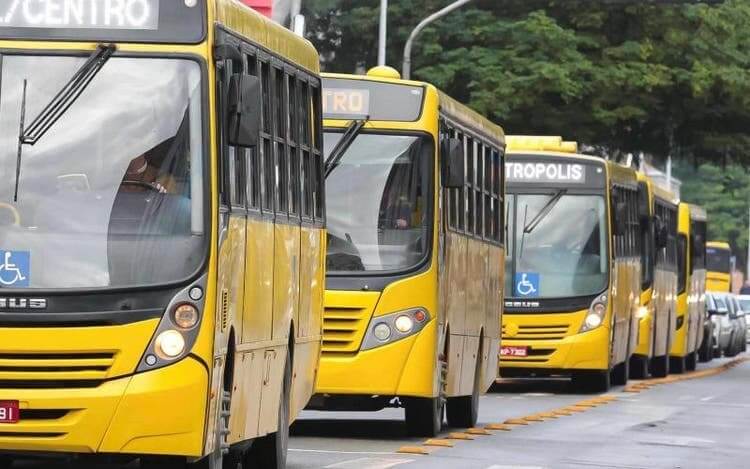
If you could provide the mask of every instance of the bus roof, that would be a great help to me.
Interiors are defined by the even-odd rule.
[[[532,136],[511,135],[506,136],[507,150],[509,152],[531,151],[536,152],[550,152],[576,154],[578,153],[578,146],[577,142],[571,141],[564,141],[561,136]]]
[[[423,87],[429,93],[436,93],[439,108],[446,116],[466,125],[476,132],[501,146],[505,146],[505,135],[502,127],[494,123],[474,110],[452,98],[430,83],[420,81],[406,80],[399,77],[398,72],[388,67],[377,67],[369,71],[367,75],[358,75],[334,73],[323,73],[321,77],[329,79],[340,79],[365,81],[398,85]],[[328,119],[333,120],[349,120],[347,119]],[[378,121],[377,117],[372,120]]]
[[[651,178],[641,171],[637,171],[638,181],[646,183],[650,194],[654,198],[660,200],[676,207],[679,203],[679,198],[672,192],[654,182]]]
[[[209,25],[216,23],[286,58],[297,65],[317,75],[320,71],[319,56],[316,50],[310,42],[269,19],[237,0],[208,0],[216,2],[215,19],[209,19]]]
[[[684,204],[688,206],[691,221],[703,221],[703,222],[707,221],[707,214],[704,208],[700,206],[692,204]]]
[[[724,250],[728,250],[727,251],[731,250],[730,244],[724,241],[708,241],[706,244],[707,247]]]

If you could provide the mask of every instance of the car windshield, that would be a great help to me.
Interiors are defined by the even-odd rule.
[[[426,257],[430,241],[429,224],[431,213],[429,192],[432,173],[432,143],[426,136],[363,134],[357,136],[327,177],[326,184],[328,244],[327,265],[329,272],[376,272],[399,271],[413,267]],[[324,139],[326,158],[342,137],[341,133],[327,132]]]
[[[201,107],[201,68],[196,62],[188,60],[145,58],[111,58],[62,117],[33,146],[24,145],[19,159],[18,142],[23,110],[27,127],[85,62],[86,57],[3,55],[1,65],[0,112],[0,288],[67,289],[145,286],[182,280],[195,272],[203,261],[205,249],[203,195],[203,153]],[[20,173],[17,200],[13,200],[17,169]]]
[[[507,263],[506,290],[511,298],[562,298],[586,296],[598,294],[606,288],[608,280],[607,232],[605,200],[602,196],[566,194],[556,192],[551,194],[517,194],[511,198],[513,207],[508,207],[508,232],[510,241],[508,255],[512,257]]]
[[[731,254],[729,250],[708,247],[706,248],[707,260],[707,271],[730,273],[730,260]]]

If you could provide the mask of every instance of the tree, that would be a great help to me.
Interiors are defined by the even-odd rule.
[[[435,84],[503,125],[509,133],[561,134],[614,155],[643,151],[663,160],[668,155],[691,161],[749,162],[747,130],[750,122],[750,1],[730,0],[720,5],[608,5],[580,0],[479,0],[423,31],[416,46],[413,60],[415,77]],[[311,38],[321,52],[326,70],[354,72],[376,64],[378,4],[375,0],[317,0],[307,7],[311,22]],[[391,63],[400,63],[401,51],[409,32],[425,14],[446,5],[448,0],[391,0],[389,56]]]

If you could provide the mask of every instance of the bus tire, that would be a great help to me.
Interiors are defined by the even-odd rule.
[[[648,377],[649,371],[649,361],[646,357],[638,356],[633,355],[630,360],[630,366],[629,379],[644,379]]]
[[[449,427],[460,428],[472,428],[476,425],[478,418],[481,370],[481,346],[480,346],[475,373],[475,377],[472,395],[456,397],[447,399],[446,410],[447,423]]]
[[[663,356],[655,357],[651,359],[650,368],[650,372],[653,377],[660,378],[666,377],[669,373],[669,365],[670,361],[668,355]]]
[[[669,361],[670,373],[675,374],[683,374],[685,371],[685,367],[686,363],[685,357],[670,357]]]
[[[424,437],[435,437],[442,429],[446,404],[446,388],[448,368],[448,364],[446,360],[442,358],[439,361],[438,380],[439,396],[435,398],[410,398],[405,401],[405,417],[408,434],[411,436]]]
[[[292,382],[291,351],[287,348],[286,361],[284,372],[282,393],[279,405],[277,431],[255,440],[246,455],[243,467],[259,469],[282,469],[286,467],[286,463],[289,439],[290,415],[290,399]]]
[[[572,383],[574,387],[584,393],[597,393],[610,391],[611,386],[611,375],[610,371],[583,371],[573,373],[572,378]]]
[[[697,367],[697,352],[695,351],[691,353],[686,357],[686,370],[689,371],[695,371]]]
[[[612,374],[611,381],[611,385],[626,385],[628,381],[630,360],[626,359],[626,360],[619,364],[614,367],[611,373]]]

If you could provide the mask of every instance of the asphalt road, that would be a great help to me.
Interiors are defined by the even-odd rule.
[[[550,420],[510,426],[511,431],[490,431],[488,435],[472,435],[473,440],[446,440],[452,447],[425,446],[425,439],[407,438],[402,420],[403,410],[390,409],[375,413],[335,413],[305,412],[293,427],[288,464],[289,469],[313,468],[370,469],[454,468],[461,469],[652,468],[661,469],[750,468],[750,362],[744,362],[736,367],[705,377],[657,385],[636,393],[624,392],[624,388],[616,388],[606,395],[617,398],[611,402],[593,407],[577,408],[580,412]],[[559,409],[590,400],[597,396],[575,394],[564,380],[511,380],[498,385],[481,401],[479,427]],[[46,461],[18,461],[13,468],[36,469],[113,469],[119,466],[84,465],[79,461],[63,464]],[[404,447],[430,452],[426,455],[397,453]],[[719,368],[729,360],[714,360],[700,369]],[[447,431],[440,439],[450,436]]]
[[[420,445],[426,440],[405,438],[401,410],[388,410],[376,413],[305,413],[294,427],[288,467],[292,469],[309,468],[365,469],[412,468],[478,469],[635,468],[703,469],[707,468],[748,469],[750,465],[750,361],[716,375],[655,386],[638,393],[623,392],[623,388],[617,388],[607,394],[618,398],[612,402],[572,415],[522,426],[513,426],[511,431],[494,431],[488,436],[475,436],[472,441],[451,440],[453,447],[428,447]],[[531,381],[515,380],[496,386],[481,402],[479,427],[560,408],[591,399],[590,395],[575,395],[564,381]],[[428,455],[395,454],[405,444],[433,451]],[[716,360],[700,368],[717,367],[729,360]]]

